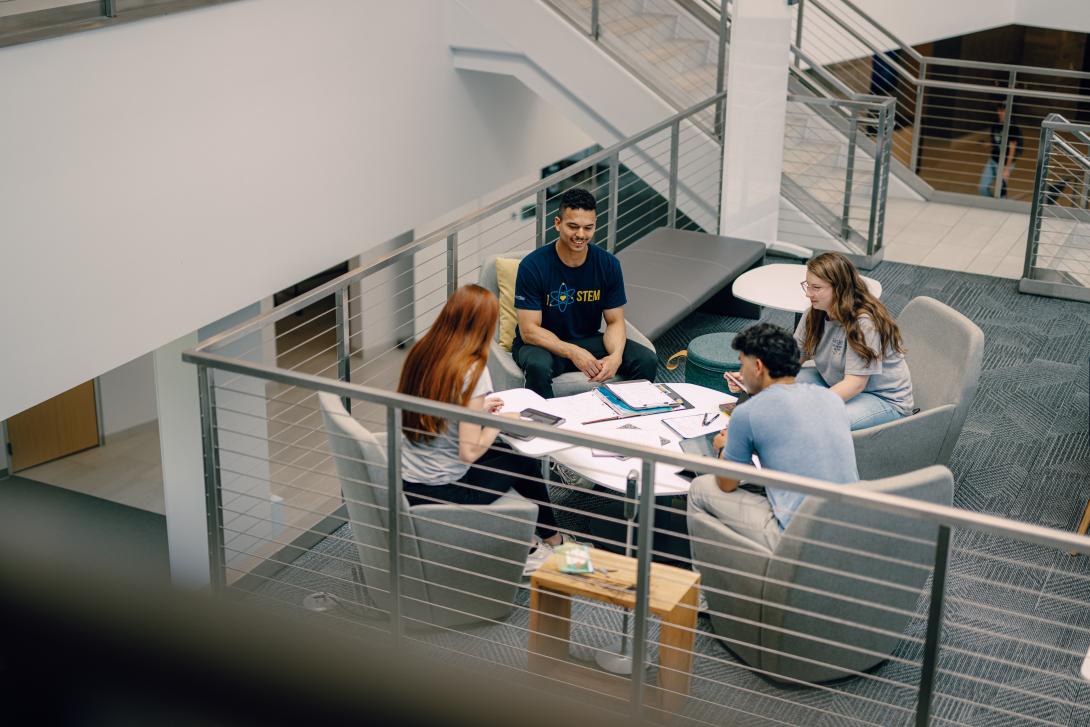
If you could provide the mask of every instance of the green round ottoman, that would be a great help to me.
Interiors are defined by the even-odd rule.
[[[677,369],[681,358],[686,358],[685,377],[683,381],[721,391],[728,391],[723,375],[727,371],[739,371],[741,367],[739,352],[732,349],[730,345],[737,333],[728,331],[701,335],[692,340],[687,348],[672,355],[665,366],[669,370]]]

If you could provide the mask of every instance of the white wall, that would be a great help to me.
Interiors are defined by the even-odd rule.
[[[148,353],[102,375],[99,380],[100,406],[102,411],[103,435],[108,436],[156,419],[157,414],[153,355]]]
[[[892,2],[888,0],[854,0],[859,7],[907,43],[914,44],[971,33],[993,27],[1016,24],[1090,33],[1090,3],[1085,0],[954,0],[915,0],[911,2]]]
[[[496,86],[453,69],[443,27],[442,0],[410,0],[388,3],[328,0],[304,13],[296,0],[241,0],[223,5],[0,50],[0,95],[5,113],[0,145],[0,237],[3,241],[0,310],[19,312],[0,319],[0,337],[7,351],[0,379],[0,418],[14,413],[145,353],[269,294],[540,167],[584,145],[586,138],[519,85]],[[526,127],[553,133],[527,135]]]
[[[988,28],[1007,25],[1015,22],[1015,7],[1021,0],[918,0],[907,2],[892,2],[888,0],[855,0],[855,4],[907,44],[911,45],[974,32]],[[1057,4],[1059,0],[1027,0],[1025,4],[1034,3],[1045,7]],[[1072,5],[1080,0],[1071,0]]]
[[[1024,25],[1090,33],[1090,4],[1085,0],[1015,0],[1015,23]]]

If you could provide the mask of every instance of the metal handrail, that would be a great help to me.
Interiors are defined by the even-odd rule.
[[[899,47],[918,61],[924,58],[920,53],[910,46],[906,44],[890,31],[882,25],[871,16],[849,0],[841,0],[844,4],[850,8],[885,36],[896,43]],[[800,0],[800,4],[806,2],[810,2],[816,4],[813,0]]]
[[[807,218],[825,233],[845,244],[852,253],[864,256],[868,262],[881,247],[881,225],[865,218],[874,215],[875,205],[869,205],[870,212],[863,211],[863,205],[850,201],[853,194],[851,169],[855,164],[855,156],[848,154],[846,166],[843,201],[831,203],[812,193],[807,181],[785,173],[783,195]],[[867,115],[879,121],[884,113],[893,118],[896,108],[877,109],[885,104],[887,98],[871,96],[855,92],[800,50],[789,69],[796,82],[811,90],[809,94],[791,96],[790,100],[813,107],[822,105],[821,114],[842,132],[861,122]],[[597,0],[591,2],[591,23],[588,30],[586,15],[558,0],[550,0],[549,4],[569,22],[596,43],[616,61],[624,66],[666,102],[675,106],[684,101],[684,93],[671,92],[665,81],[640,63],[639,56],[628,53],[630,47],[623,42],[623,26],[619,26],[617,34],[609,31],[610,20],[600,19],[595,26]],[[661,5],[645,6],[644,11],[668,11],[687,21],[696,21],[709,35],[701,39],[718,45],[717,89],[723,90],[726,44],[729,34],[729,14],[719,12],[719,6],[708,0],[662,0]],[[859,139],[861,151],[874,157],[874,169],[872,194],[878,196],[880,210],[886,184],[887,159],[884,152],[887,144],[872,145],[869,133]],[[714,137],[721,138],[722,120],[718,106],[714,131],[708,131],[706,120],[695,119],[696,126]],[[847,106],[854,102],[872,103],[876,106],[869,113]],[[870,129],[883,129],[892,135],[893,123],[870,125]],[[849,214],[863,217],[862,225],[848,222]],[[702,38],[701,32],[692,37],[692,27],[686,23],[686,37]],[[833,99],[832,105],[816,99]],[[801,63],[811,67],[804,70]]]
[[[1054,139],[1052,144],[1059,146],[1066,152],[1068,156],[1090,171],[1090,158],[1089,158],[1078,151],[1063,139]]]
[[[1067,133],[1090,148],[1090,125],[1070,122],[1060,114],[1052,113],[1042,122],[1027,236],[1022,278],[1018,284],[1021,292],[1090,302],[1090,257],[1083,255],[1090,246],[1086,245],[1087,235],[1078,233],[1066,227],[1066,223],[1075,223],[1075,230],[1090,223],[1090,214],[1086,210],[1090,197],[1090,156],[1076,148],[1066,139],[1060,137],[1059,133]],[[1063,166],[1053,175],[1053,147],[1062,150],[1063,154],[1081,168],[1081,179]],[[1043,232],[1048,234],[1046,261],[1040,261]],[[1062,224],[1059,230],[1046,229],[1046,219],[1057,219]],[[1063,193],[1069,184],[1073,187],[1070,194]]]
[[[409,410],[451,421],[463,421],[514,433],[545,438],[574,446],[605,448],[617,454],[687,468],[722,477],[741,479],[759,485],[777,487],[842,503],[857,504],[885,512],[913,516],[940,526],[960,527],[1013,537],[1028,542],[1090,554],[1090,540],[1081,535],[986,514],[884,493],[861,491],[811,478],[683,453],[678,454],[653,447],[625,443],[618,440],[587,433],[553,428],[546,425],[477,412],[460,406],[358,384],[353,384],[246,360],[206,352],[199,346],[183,351],[183,360],[201,367],[235,373],[379,404],[393,410]]]

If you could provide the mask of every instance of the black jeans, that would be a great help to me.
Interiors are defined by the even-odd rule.
[[[569,359],[556,356],[544,348],[524,343],[520,337],[516,337],[512,347],[512,354],[515,361],[525,373],[527,387],[547,399],[553,397],[552,379],[564,373],[579,371]],[[640,379],[654,380],[657,369],[657,357],[653,351],[631,340],[627,340],[622,355],[622,360],[617,372],[618,377],[625,380]],[[574,340],[568,342],[585,349],[598,359],[608,355],[602,334]]]
[[[457,483],[433,485],[403,481],[404,491],[411,506],[422,504],[435,504],[436,500],[454,504],[475,505],[491,504],[512,488],[522,496],[538,505],[537,532],[544,539],[557,533],[554,513],[549,505],[549,498],[546,486],[541,480],[541,469],[540,460],[518,454],[501,443],[497,443],[477,460]],[[474,486],[465,488],[462,484]]]

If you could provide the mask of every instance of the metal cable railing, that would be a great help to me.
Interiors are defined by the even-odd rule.
[[[784,166],[780,220],[781,239],[806,246],[844,250],[859,255],[875,255],[882,247],[881,215],[887,189],[894,107],[887,99],[854,94],[849,98],[820,98],[792,93],[789,97],[784,143]],[[703,1],[654,0],[639,4],[582,0],[550,0],[550,4],[676,109],[688,107],[725,86],[727,18],[718,12],[718,5]],[[722,108],[718,106],[693,117],[694,126],[706,136],[709,154],[720,148]],[[818,72],[818,80],[825,85],[836,84],[835,77]],[[708,193],[718,194],[718,187],[708,184]]]
[[[1090,708],[1075,697],[1080,657],[1090,645],[1090,627],[1082,614],[1090,579],[1071,566],[1067,551],[1090,553],[1088,541],[1066,533],[948,507],[952,476],[942,467],[909,476],[917,488],[938,488],[928,497],[901,497],[896,486],[838,485],[684,454],[663,427],[656,447],[611,439],[612,423],[553,429],[394,393],[404,348],[425,331],[453,289],[478,279],[489,257],[550,243],[546,222],[566,184],[576,184],[601,193],[599,243],[622,251],[647,225],[700,228],[683,197],[719,172],[717,159],[702,154],[705,133],[689,120],[715,103],[713,99],[424,236],[204,343],[184,356],[198,367],[204,435],[211,564],[215,585],[246,603],[305,616],[352,637],[385,639],[461,669],[498,664],[513,680],[533,676],[540,687],[644,718],[698,725],[723,723],[893,725],[1011,723],[1054,724],[1090,718]],[[520,481],[534,500],[507,498],[481,506],[451,505],[424,492],[406,492],[400,471],[402,414],[413,411],[549,439],[557,446],[517,459],[497,443],[472,468],[466,496],[488,495],[488,483],[505,476]],[[808,498],[774,548],[757,547],[700,518],[676,472],[684,468],[803,493]],[[538,515],[550,511],[556,528],[594,546],[603,581],[522,573]],[[696,406],[712,409],[727,394],[675,383]],[[693,212],[715,220],[716,208]]]
[[[1024,270],[1019,286],[1023,292],[1090,301],[1090,160],[1090,125],[1070,123],[1060,115],[1052,114],[1042,124],[1037,158]]]
[[[917,174],[934,191],[1029,201],[1032,190],[1032,158],[1041,122],[1051,112],[1073,114],[1086,99],[1080,88],[1090,76],[1083,72],[925,56],[899,39],[849,0],[800,0],[796,14],[795,50],[807,53],[807,60],[796,63],[801,73],[815,74],[819,68],[853,91],[893,97],[896,103],[893,155],[902,167],[894,171],[911,183],[907,171]],[[1020,139],[1012,162],[1010,141]]]
[[[245,325],[185,355],[201,368],[209,459],[216,464],[215,562],[219,582],[244,602],[311,613],[332,628],[362,635],[378,632],[459,665],[493,664],[611,708],[688,724],[718,724],[743,719],[791,726],[823,721],[861,725],[968,724],[1001,720],[1048,725],[1089,717],[1090,707],[1067,694],[1080,683],[1077,668],[1090,642],[1082,615],[1088,580],[1074,572],[1055,589],[1026,588],[995,572],[994,563],[1032,573],[1046,561],[1052,577],[1069,549],[1090,553],[1086,540],[1064,533],[862,488],[840,486],[601,437],[609,430],[554,430],[336,380],[336,367],[322,377],[215,352],[246,336]],[[478,509],[480,520],[463,521],[433,497],[406,508],[393,458],[399,457],[400,439],[381,437],[373,451],[346,452],[337,444],[358,441],[323,421],[317,390],[351,401],[352,414],[338,415],[381,435],[408,410],[545,437],[576,449],[587,447],[630,459],[638,480],[628,494],[596,483],[594,470],[560,463],[577,461],[562,448],[527,470],[486,469],[494,476],[519,474],[549,493],[536,507],[553,509],[560,529],[595,545],[598,562],[634,576],[618,593],[579,581],[565,592],[547,578],[527,582],[520,573],[533,525],[533,512]],[[660,477],[663,466],[698,470],[808,494],[777,549],[765,553],[694,527],[692,507],[638,484]],[[254,478],[257,461],[293,511],[332,523],[274,522],[259,505],[263,493],[231,477]],[[622,638],[635,665],[629,678],[602,671],[595,662],[613,663]],[[288,417],[275,404],[287,386],[296,396]],[[335,496],[323,506],[307,506],[298,495]],[[949,483],[948,472],[935,467],[930,476]],[[262,325],[273,326],[284,311],[275,310]],[[630,548],[637,558],[611,554]],[[242,444],[263,442],[263,452]]]

